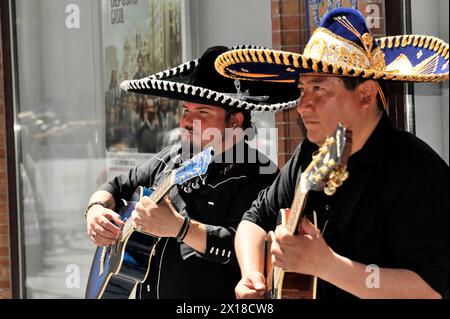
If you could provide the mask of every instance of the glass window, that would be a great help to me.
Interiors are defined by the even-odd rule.
[[[270,46],[270,1],[266,0],[262,9],[255,1],[239,13],[245,16],[255,11],[264,18],[264,31],[258,27],[242,32],[225,32],[215,36],[212,32],[205,34],[217,22],[205,18],[212,13],[218,14],[222,1],[195,2],[178,0],[102,1],[80,0],[67,1],[53,0],[12,0],[13,11],[15,52],[15,101],[18,180],[18,202],[21,227],[23,298],[83,298],[95,247],[88,239],[83,212],[90,196],[106,179],[143,162],[166,145],[175,141],[177,136],[173,131],[178,125],[179,109],[174,101],[158,98],[147,101],[136,95],[123,93],[118,86],[122,80],[143,77],[179,64],[202,53],[206,47],[214,45],[257,44]],[[145,138],[142,144],[135,132],[145,119],[147,103],[154,104],[161,132],[156,139]],[[257,116],[256,123],[259,127],[274,127],[274,114]],[[276,162],[276,145],[270,136],[263,136],[272,147],[269,154]],[[258,30],[269,43],[251,43]],[[228,37],[236,33],[248,35],[238,43]],[[200,33],[197,18],[205,24]],[[240,1],[232,0],[235,7],[242,6]],[[208,43],[204,40],[214,38],[214,43]],[[223,23],[229,21],[222,16]],[[159,143],[148,143],[149,139]]]
[[[45,0],[18,0],[14,2],[16,16],[11,21],[16,21],[15,30],[16,51],[15,56],[17,68],[15,73],[17,86],[15,96],[17,131],[19,182],[19,206],[22,228],[23,283],[24,289],[23,293],[25,298],[83,298],[86,278],[94,248],[85,234],[85,225],[83,213],[88,197],[105,178],[104,170],[105,164],[104,104],[100,93],[101,81],[101,55],[99,41],[101,33],[99,21],[100,14],[98,1],[73,1],[71,7],[65,1]]]

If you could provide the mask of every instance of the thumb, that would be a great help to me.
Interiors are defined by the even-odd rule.
[[[112,211],[109,212],[105,214],[105,216],[108,219],[113,221],[115,225],[120,226],[122,226],[124,223],[121,219],[120,215]]]
[[[265,279],[263,275],[259,272],[253,272],[249,278],[252,283],[255,290],[261,290],[265,291],[266,286],[265,285]]]
[[[310,222],[308,218],[304,217],[302,220],[302,221],[300,229],[301,233],[305,235],[318,236],[316,235],[320,234],[320,230],[314,225]]]

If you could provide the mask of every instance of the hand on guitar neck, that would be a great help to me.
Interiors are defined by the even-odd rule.
[[[171,202],[167,197],[158,205],[148,197],[144,196],[136,206],[131,216],[133,220],[136,229],[142,232],[151,234],[160,237],[175,237],[183,225],[184,217],[176,211]]]

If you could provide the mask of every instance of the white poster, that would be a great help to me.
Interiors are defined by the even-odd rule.
[[[124,80],[139,79],[178,65],[182,63],[181,22],[181,0],[102,0],[104,76],[104,93],[106,124],[106,146],[108,165],[108,177],[114,176],[130,167],[127,163],[138,164],[177,140],[178,136],[177,131],[180,115],[180,109],[177,101],[146,95],[128,93],[120,89],[120,83]]]

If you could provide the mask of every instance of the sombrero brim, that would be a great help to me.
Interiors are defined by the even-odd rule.
[[[404,36],[385,37],[376,40],[384,55],[386,68],[382,71],[358,68],[351,65],[333,64],[311,58],[300,54],[282,51],[258,49],[244,49],[228,51],[220,55],[216,60],[215,65],[216,69],[221,75],[238,79],[272,81],[277,82],[296,82],[302,73],[314,72],[340,76],[359,77],[378,80],[386,80],[412,82],[440,82],[448,80],[449,68],[448,63],[449,59],[448,44],[441,40],[430,36],[414,35],[402,35]]]
[[[295,107],[298,103],[298,99],[288,101],[279,103],[263,104],[250,102],[235,96],[231,93],[218,92],[210,89],[192,85],[183,82],[191,71],[198,65],[198,59],[187,62],[181,65],[141,79],[123,81],[120,86],[122,90],[129,92],[170,98],[177,100],[202,104],[218,106],[233,109],[239,109],[251,111],[277,111]],[[260,49],[262,47],[246,46],[235,47],[232,49]]]

